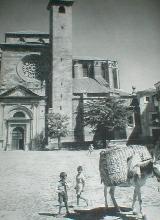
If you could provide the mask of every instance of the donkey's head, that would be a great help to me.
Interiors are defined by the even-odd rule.
[[[153,172],[159,182],[160,182],[160,164],[157,162],[156,161],[153,165]]]

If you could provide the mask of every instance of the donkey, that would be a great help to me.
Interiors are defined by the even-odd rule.
[[[157,178],[157,180],[160,180],[160,165],[153,160],[149,152],[146,147],[142,146],[129,146],[131,147],[124,146],[126,147],[121,147],[100,152],[99,169],[101,178],[101,182],[103,182],[104,186],[105,207],[108,207],[107,200],[107,187],[110,187],[110,191],[109,191],[113,204],[118,211],[121,211],[117,203],[114,195],[116,186],[134,186],[134,192],[133,197],[132,208],[134,211],[134,206],[138,197],[139,205],[141,214],[142,212],[142,208],[141,187],[145,184],[147,177],[155,175]]]

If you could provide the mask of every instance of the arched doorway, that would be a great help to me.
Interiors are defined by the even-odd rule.
[[[22,150],[24,150],[24,129],[21,127],[15,127],[12,132],[12,145],[13,149]]]

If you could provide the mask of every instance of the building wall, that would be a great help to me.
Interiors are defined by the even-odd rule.
[[[158,118],[157,110],[154,99],[155,91],[149,90],[147,93],[146,90],[143,94],[143,91],[139,93],[138,97],[139,97],[140,108],[141,120],[142,135],[142,139],[151,142],[149,141],[154,141],[156,133],[160,132],[160,128],[158,123],[156,121],[157,116]]]
[[[158,139],[160,144],[160,81],[155,84],[156,92],[154,98],[155,98],[155,102],[158,118],[157,116],[157,121],[159,128],[159,136]],[[159,147],[160,149],[160,146]]]
[[[120,89],[119,70],[117,61],[106,60],[86,59],[73,59],[73,78],[80,79],[84,77],[88,77],[92,78],[96,80],[102,84],[114,90],[115,89]]]
[[[155,84],[156,92],[156,97],[158,110],[159,118],[159,123],[160,121],[160,81]]]
[[[34,67],[35,57],[41,57],[41,52],[25,50],[25,51],[20,48],[20,47],[16,50],[15,48],[14,50],[10,49],[4,49],[2,53],[1,67],[0,78],[0,91],[2,92],[18,85],[21,85],[32,90],[34,92],[39,95],[45,95],[45,89],[42,84],[42,80],[36,79],[36,77],[32,77],[32,71],[34,72],[35,65]],[[24,59],[29,59],[28,64],[28,66],[26,66],[26,60],[24,64]],[[27,72],[30,71],[30,77],[27,77],[26,73]],[[26,72],[24,72],[25,69]]]
[[[42,132],[45,136],[45,117],[46,105],[45,98],[46,88],[45,79],[42,74],[46,74],[46,66],[43,65],[42,52],[40,48],[38,51],[33,48],[29,49],[24,48],[19,45],[15,46],[9,45],[2,45],[2,56],[1,61],[2,63],[0,71],[0,125],[1,129],[0,134],[0,149],[9,150],[13,149],[13,131],[18,128],[22,129],[24,132],[24,150],[31,148],[34,141]],[[16,118],[12,116],[17,112],[23,112],[25,116],[24,118]]]

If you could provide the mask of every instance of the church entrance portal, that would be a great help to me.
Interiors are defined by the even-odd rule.
[[[12,145],[13,149],[18,150],[24,150],[24,129],[21,127],[15,127],[12,132]]]

